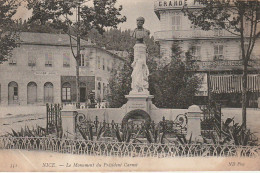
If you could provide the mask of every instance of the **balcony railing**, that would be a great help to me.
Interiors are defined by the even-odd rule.
[[[225,30],[211,30],[207,31],[201,30],[175,30],[177,31],[171,30],[166,30],[162,31],[159,31],[154,33],[155,40],[183,40],[188,39],[186,40],[193,39],[207,39],[224,38],[238,38],[238,36],[231,33]]]
[[[243,68],[243,64],[242,60],[221,60],[217,61],[197,61],[193,62],[193,69],[200,70],[226,70],[224,69],[228,70],[241,69]],[[250,60],[248,63],[248,68],[251,69],[260,69],[260,59],[256,60]]]

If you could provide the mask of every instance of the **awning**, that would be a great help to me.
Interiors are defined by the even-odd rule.
[[[212,75],[211,74],[210,79],[211,92],[216,93],[241,93],[242,91],[242,75]],[[247,84],[248,91],[253,92],[260,92],[260,75],[258,74],[256,75],[248,75]]]

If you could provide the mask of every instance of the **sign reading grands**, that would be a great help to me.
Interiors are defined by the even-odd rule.
[[[183,7],[184,5],[188,5],[190,7],[196,7],[201,6],[201,3],[199,3],[203,0],[156,0],[154,6],[155,4],[155,9],[160,8],[174,8]]]

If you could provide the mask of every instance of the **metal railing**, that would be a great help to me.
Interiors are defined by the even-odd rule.
[[[55,138],[23,137],[16,138],[12,137],[0,137],[0,149],[23,149],[27,150],[48,151],[63,153],[78,154],[83,154],[97,156],[108,156],[131,157],[260,157],[259,146],[231,146],[192,144],[179,145],[169,144],[161,144],[129,143],[116,142],[104,141],[90,141],[82,140],[60,139]]]
[[[159,132],[167,134],[170,137],[176,137],[176,135],[185,135],[187,132],[187,119],[186,115],[181,114],[177,116],[175,120],[174,121],[166,120],[164,116],[162,119],[159,123],[155,123],[153,120],[147,127],[147,125],[144,121],[140,121],[140,122],[136,124],[133,122],[129,122],[125,124],[121,123],[116,123],[113,119],[110,124],[110,122],[102,121],[103,120],[100,121],[96,115],[95,120],[87,119],[85,115],[81,113],[76,117],[76,124],[75,131],[78,132],[83,133],[87,136],[89,133],[90,127],[91,129],[91,134],[96,137],[98,133],[98,132],[102,131],[103,133],[103,137],[111,137],[116,138],[116,134],[115,133],[116,129],[118,129],[122,131],[126,128],[128,131],[142,138],[145,138],[145,130],[149,130],[149,131],[153,132],[156,130],[160,131]]]
[[[62,108],[60,104],[48,104],[47,102],[46,107],[46,121],[47,119],[46,126],[47,134],[54,133],[52,132],[57,131],[57,128],[61,126],[61,110]]]
[[[194,39],[205,39],[230,38],[239,38],[238,36],[231,33],[225,30],[212,30],[206,31],[202,30],[198,30],[194,29],[196,30],[168,30],[158,31],[154,33],[154,36],[155,40],[175,40]]]

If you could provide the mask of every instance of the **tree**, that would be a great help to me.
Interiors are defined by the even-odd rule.
[[[27,0],[28,3],[27,8],[32,10],[32,16],[29,20],[30,23],[37,22],[41,25],[45,25],[47,22],[51,26],[56,29],[61,29],[70,36],[70,40],[75,39],[72,35],[76,35],[77,45],[77,50],[74,54],[73,46],[71,42],[71,50],[74,57],[76,61],[76,97],[77,106],[79,107],[79,64],[81,55],[80,52],[81,52],[80,39],[88,34],[89,31],[94,28],[101,34],[105,31],[104,28],[107,27],[112,27],[116,28],[119,23],[126,21],[126,17],[121,15],[122,6],[120,4],[119,9],[115,7],[117,0],[93,0],[93,6],[88,6],[86,1],[82,0],[76,0],[78,1],[70,0],[50,0],[46,1],[38,0]],[[71,20],[74,14],[73,10],[76,10],[76,21]]]
[[[193,104],[195,94],[200,86],[201,80],[199,77],[188,71],[188,69],[193,65],[189,63],[191,58],[189,51],[185,53],[185,58],[182,57],[183,53],[181,49],[178,45],[178,43],[174,43],[172,46],[172,54],[170,62],[164,66],[159,66],[157,70],[151,75],[149,81],[151,94],[155,95],[154,96],[154,103],[157,107],[164,108],[186,108]]]
[[[17,0],[1,0],[0,3],[0,64],[7,60],[9,59],[7,58],[11,55],[12,49],[16,47],[16,28],[15,28],[13,16],[15,15],[20,4]]]
[[[173,45],[173,50],[172,48],[173,55],[171,58],[171,62],[167,65],[162,67],[161,65],[157,63],[160,55],[159,49],[159,45],[155,43],[153,37],[149,38],[145,41],[147,48],[148,55],[147,60],[147,65],[149,69],[150,74],[149,79],[149,90],[151,94],[155,96],[153,103],[157,106],[163,108],[186,108],[192,104],[196,92],[199,87],[200,83],[200,79],[193,74],[187,71],[189,64],[181,60],[181,56],[182,52],[178,45]],[[128,95],[131,89],[131,78],[132,70],[131,64],[134,58],[132,51],[128,60],[121,69],[118,69],[112,76],[110,80],[110,93],[111,93],[109,102],[111,107],[120,107],[127,102],[125,95]],[[187,51],[186,56],[187,61],[191,57]]]
[[[248,63],[250,60],[252,52],[254,48],[256,40],[260,34],[259,28],[260,16],[259,17],[260,4],[257,0],[249,1],[220,1],[209,0],[205,1],[201,1],[202,8],[194,10],[190,9],[186,6],[184,6],[183,10],[190,20],[194,25],[203,29],[204,30],[208,30],[216,28],[223,29],[239,37],[242,54],[243,69],[242,86],[242,119],[245,129],[246,127],[246,119],[247,97],[247,85]],[[245,30],[248,29],[248,31]]]
[[[123,67],[114,71],[109,81],[109,91],[110,89],[108,100],[109,102],[109,106],[113,108],[118,108],[120,107],[127,102],[127,100],[124,95],[128,95],[131,89],[131,75],[133,70],[131,66],[132,61],[130,60],[129,60],[125,62]],[[133,61],[133,54],[130,54],[130,57]]]

